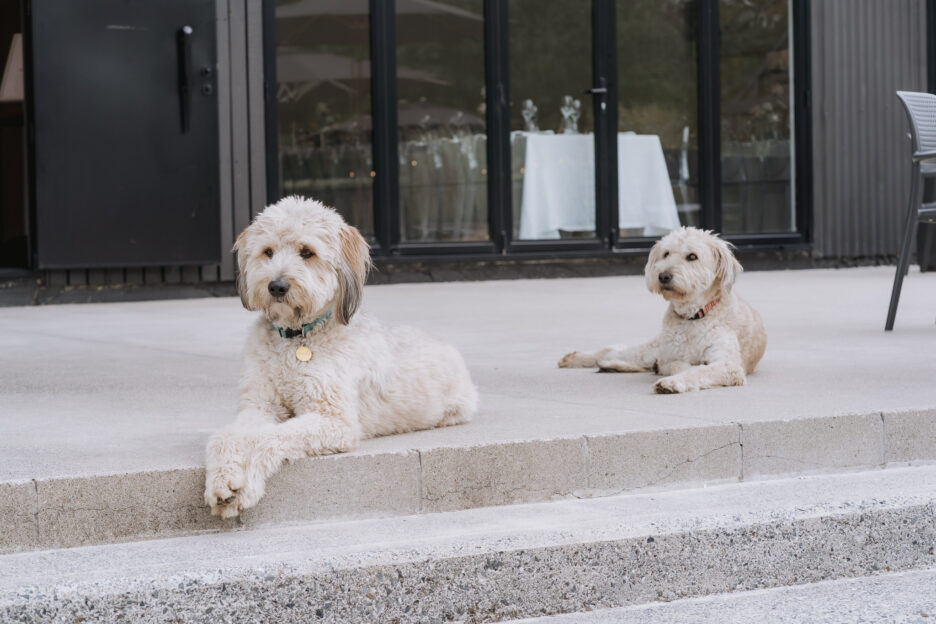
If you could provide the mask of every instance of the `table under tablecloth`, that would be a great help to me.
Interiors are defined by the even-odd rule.
[[[567,232],[595,232],[595,203],[594,134],[558,134],[514,132],[511,141],[524,141],[523,187],[520,214],[519,238],[526,240],[555,239],[560,237],[560,230]],[[660,140],[657,135],[642,135],[621,132],[618,136],[618,171],[619,229],[641,229],[645,236],[661,235],[680,226],[671,184]]]

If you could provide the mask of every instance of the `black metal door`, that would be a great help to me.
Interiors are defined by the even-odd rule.
[[[76,2],[33,0],[29,3],[34,184],[37,256],[39,268],[114,267],[212,263],[219,260],[220,245],[215,30],[215,0],[99,0]]]

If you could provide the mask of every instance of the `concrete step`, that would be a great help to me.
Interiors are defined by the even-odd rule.
[[[773,624],[891,624],[914,623],[925,624],[936,619],[936,568],[806,584],[787,587],[716,595],[676,601],[518,620],[512,620],[509,624],[707,624],[750,624],[754,622],[769,622]]]
[[[876,412],[828,417],[712,425],[701,421],[688,426],[614,432],[613,415],[579,415],[576,405],[541,412],[538,424],[528,418],[527,440],[492,432],[488,441],[476,430],[453,428],[367,441],[359,452],[301,460],[287,466],[269,482],[265,499],[238,519],[225,521],[210,516],[203,502],[204,469],[196,465],[153,470],[0,481],[0,552],[79,546],[265,526],[271,523],[417,514],[570,498],[603,496],[665,487],[713,484],[791,474],[810,474],[900,465],[936,460],[936,410]],[[644,427],[655,418],[650,413],[642,421]]]
[[[230,622],[271,621],[372,622],[486,622],[624,606],[879,573],[936,567],[936,465],[728,484],[707,487],[340,522],[306,523],[139,542],[0,555],[0,622]]]
[[[885,334],[882,327],[893,278],[893,268],[745,273],[736,287],[763,315],[771,336],[767,354],[745,387],[666,396],[653,395],[651,374],[615,375],[556,368],[558,357],[570,350],[644,341],[657,331],[666,303],[647,292],[641,276],[606,278],[376,286],[367,288],[363,309],[389,325],[413,324],[456,345],[463,353],[482,396],[477,419],[466,425],[365,441],[355,454],[296,462],[272,480],[269,495],[238,524],[211,519],[202,501],[202,462],[206,440],[236,414],[237,381],[244,335],[256,316],[243,310],[237,298],[4,308],[0,312],[0,552],[95,544],[252,527],[278,522],[400,515],[635,491],[643,489],[883,466],[936,458],[936,395],[932,387],[932,320],[936,302],[936,273],[912,274],[902,297],[897,330]]]

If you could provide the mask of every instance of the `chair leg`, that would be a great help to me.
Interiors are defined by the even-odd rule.
[[[927,262],[930,257],[932,250],[932,236],[926,236],[922,248],[918,248],[919,255],[918,260],[921,273],[926,272],[927,270]],[[920,231],[918,228],[918,236]]]
[[[893,328],[902,285],[903,278],[907,272],[910,258],[913,229],[919,218],[919,208],[921,201],[919,197],[922,180],[919,169],[919,165],[914,165],[911,187],[910,202],[907,214],[897,267],[884,331],[891,331]]]

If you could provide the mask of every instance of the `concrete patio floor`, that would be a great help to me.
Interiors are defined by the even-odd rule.
[[[936,410],[936,275],[912,271],[906,280],[894,333],[882,331],[894,269],[883,267],[834,270],[755,272],[742,274],[736,290],[762,312],[770,335],[766,356],[746,387],[711,390],[683,395],[653,395],[650,374],[597,374],[589,370],[559,370],[555,363],[566,351],[647,340],[657,329],[666,304],[645,290],[641,276],[372,286],[365,291],[364,311],[390,324],[413,324],[456,344],[463,352],[483,398],[477,419],[468,425],[365,441],[357,454],[599,434],[850,415]],[[234,298],[150,302],[45,306],[0,309],[0,480],[8,481],[200,467],[206,437],[234,417],[240,353],[247,325],[255,318]]]

